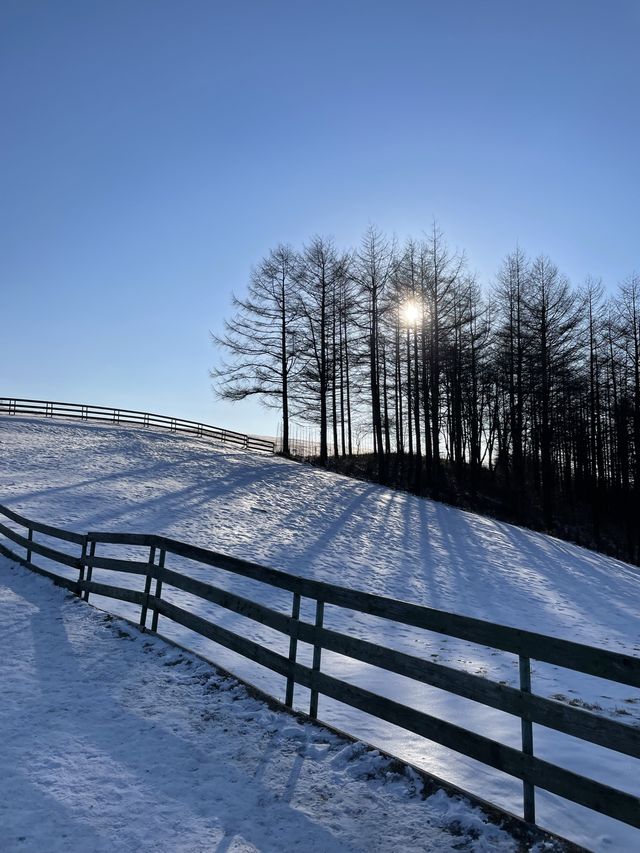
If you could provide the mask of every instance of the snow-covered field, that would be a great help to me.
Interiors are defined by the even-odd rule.
[[[640,573],[636,568],[554,539],[428,501],[270,457],[263,457],[182,436],[118,427],[0,417],[0,501],[27,516],[82,532],[101,529],[159,533],[307,576],[631,654],[640,653],[639,599]],[[519,814],[521,808],[521,783],[443,748],[321,697],[319,717]],[[329,653],[322,658],[325,671],[518,747],[519,721],[510,716]],[[516,686],[518,664],[514,657],[369,617],[327,609],[326,624]],[[533,665],[534,692],[595,708],[615,718],[640,725],[640,692],[542,664]],[[638,762],[537,726],[533,727],[536,755],[639,795]],[[537,792],[538,822],[597,851],[636,851],[640,846],[640,833],[547,793]],[[162,619],[160,629],[276,695],[283,697],[282,679]],[[291,598],[256,584],[191,566],[191,574],[220,582],[286,612]],[[286,641],[268,629],[200,602],[199,610],[278,650],[286,651]],[[136,618],[127,604],[104,602],[111,610]],[[175,591],[173,600],[194,609],[196,600]],[[305,710],[307,698],[300,689],[295,704]]]
[[[4,689],[0,709],[0,845],[2,853],[195,853],[301,850],[334,853],[353,851],[450,851],[461,848],[479,853],[516,851],[517,845],[507,833],[489,823],[479,810],[440,791],[423,800],[421,779],[412,771],[398,772],[379,754],[272,709],[248,694],[240,684],[215,672],[210,666],[85,605],[43,579],[0,558],[0,678]]]

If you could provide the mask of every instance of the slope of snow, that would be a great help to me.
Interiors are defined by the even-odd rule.
[[[3,696],[0,708],[0,847],[3,853],[177,853],[304,850],[331,853],[354,851],[455,851],[516,851],[517,845],[506,832],[488,823],[479,810],[440,791],[423,800],[421,779],[411,770],[399,774],[380,754],[265,706],[234,680],[221,676],[208,665],[87,606],[48,582],[0,558],[0,633],[3,649],[0,665]]]
[[[636,655],[640,652],[638,609],[640,573],[633,567],[549,537],[432,502],[271,457],[263,457],[187,437],[113,426],[0,418],[0,501],[29,517],[76,530],[119,530],[160,533],[306,576]],[[521,783],[443,748],[321,697],[319,715],[325,720],[514,811],[521,812]],[[323,670],[519,747],[518,719],[339,656],[323,655]],[[365,616],[328,608],[325,624],[515,686],[518,682],[517,660],[513,656]],[[640,724],[640,692],[534,662],[532,687],[536,693],[595,708],[622,721]],[[636,851],[640,845],[640,833],[543,792],[537,792],[538,822],[595,850]],[[640,795],[638,762],[535,726],[536,755]],[[159,629],[282,698],[283,679],[161,619]],[[168,598],[284,652],[287,640],[265,628],[169,589]],[[251,596],[287,613],[292,598],[257,584],[173,559],[168,565]],[[138,614],[128,604],[95,599],[95,603],[135,619]],[[140,580],[102,573],[94,579],[137,586]],[[308,696],[298,689],[295,704],[305,710]]]

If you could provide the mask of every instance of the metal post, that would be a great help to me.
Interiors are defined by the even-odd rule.
[[[160,599],[162,591],[162,571],[165,564],[166,550],[161,548],[159,557],[158,572],[156,581],[155,596],[156,599]],[[153,612],[151,630],[155,633],[157,630],[159,614],[157,607],[155,607]]]
[[[298,623],[300,611],[300,605],[301,597],[299,593],[294,593],[292,607],[292,619],[290,636],[289,657],[290,662],[295,663],[297,655],[297,641]],[[285,701],[285,705],[291,709],[293,701],[295,679],[292,673],[287,679]]]
[[[312,669],[315,674],[320,671],[322,646],[318,643],[313,646],[313,656]],[[317,718],[318,704],[318,691],[312,688],[310,699],[310,709],[309,714],[312,719]],[[322,628],[323,624],[324,608],[324,602],[318,599],[316,609],[315,628]]]
[[[535,825],[535,787],[529,782],[523,780],[524,820]],[[533,729],[531,720],[522,716],[521,721],[522,751],[525,755],[533,756]],[[531,679],[530,658],[519,655],[520,689],[523,693],[531,694]]]
[[[142,602],[140,620],[139,624],[143,632],[146,628],[146,620],[148,608],[148,602],[150,593],[152,577],[152,569],[154,568],[155,554],[156,550],[155,546],[151,546],[150,549],[145,582],[143,604]]]

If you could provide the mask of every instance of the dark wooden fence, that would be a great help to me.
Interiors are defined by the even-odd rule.
[[[140,605],[139,625],[157,632],[159,617],[167,618],[283,676],[286,706],[292,707],[295,684],[310,689],[310,716],[317,717],[319,693],[351,706],[512,775],[523,782],[525,820],[535,822],[534,788],[541,788],[640,829],[640,798],[535,757],[531,725],[535,723],[634,758],[640,758],[640,729],[579,708],[538,696],[532,692],[530,663],[533,659],[640,689],[640,658],[597,648],[300,577],[157,535],[91,532],[83,535],[32,521],[1,505],[0,515],[13,524],[0,523],[0,534],[27,552],[23,557],[0,541],[0,552],[47,576],[88,601],[91,593]],[[328,650],[438,688],[518,717],[521,721],[522,747],[517,749],[321,672],[322,650]],[[348,609],[511,653],[519,660],[520,684],[519,689],[323,627],[326,606]],[[163,586],[183,591],[281,632],[289,641],[289,652],[286,656],[163,599]],[[172,554],[292,593],[291,615],[168,568],[167,557]],[[140,576],[140,590],[100,583],[93,578],[100,569]],[[103,545],[149,548],[145,560],[118,559],[96,553]],[[64,577],[32,562],[35,553],[77,571],[77,577]],[[79,553],[74,555],[36,541],[34,533],[71,543]],[[314,648],[311,667],[298,662],[297,652],[300,641]],[[302,597],[315,603],[315,618],[308,623],[299,617]]]
[[[246,449],[275,453],[275,443],[269,440],[188,420],[132,410],[91,405],[15,398],[0,398],[0,414],[68,418],[89,421],[98,421],[116,424],[132,424],[144,427],[155,427],[234,444]]]

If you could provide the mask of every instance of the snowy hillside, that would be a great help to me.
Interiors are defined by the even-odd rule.
[[[160,533],[307,576],[636,655],[640,654],[639,570],[548,537],[448,507],[275,458],[258,456],[182,436],[108,426],[3,418],[0,422],[0,501],[27,516],[77,530],[119,530]],[[521,810],[521,783],[351,709],[320,698],[320,717],[514,811]],[[519,747],[519,721],[513,717],[328,653],[322,664],[329,672]],[[399,649],[517,685],[517,662],[514,657],[396,625],[392,634],[373,619],[354,613],[348,628],[361,637],[381,639]],[[533,665],[534,692],[596,707],[616,718],[640,724],[639,692],[548,666]],[[634,761],[535,726],[536,755],[640,795],[640,783]],[[539,791],[538,822],[597,850],[637,850],[638,832]],[[198,643],[198,650],[281,698],[282,679],[174,626],[171,634],[184,643]],[[249,636],[275,646],[272,632],[255,624]],[[256,595],[249,581],[234,580],[234,589]],[[285,609],[291,600],[275,594],[269,604]],[[127,604],[108,603],[112,610],[135,616]],[[304,691],[298,691],[295,704],[306,709]],[[239,617],[224,614],[226,625]]]
[[[432,850],[448,853],[464,841],[466,851],[515,853],[517,845],[506,832],[488,823],[479,810],[440,791],[423,800],[421,779],[412,771],[395,773],[388,760],[310,724],[305,725],[247,695],[246,690],[199,660],[91,610],[41,578],[0,558],[0,634],[3,640],[0,677],[5,688],[0,711],[0,849],[5,853],[171,853],[179,851],[313,851],[335,853]]]

